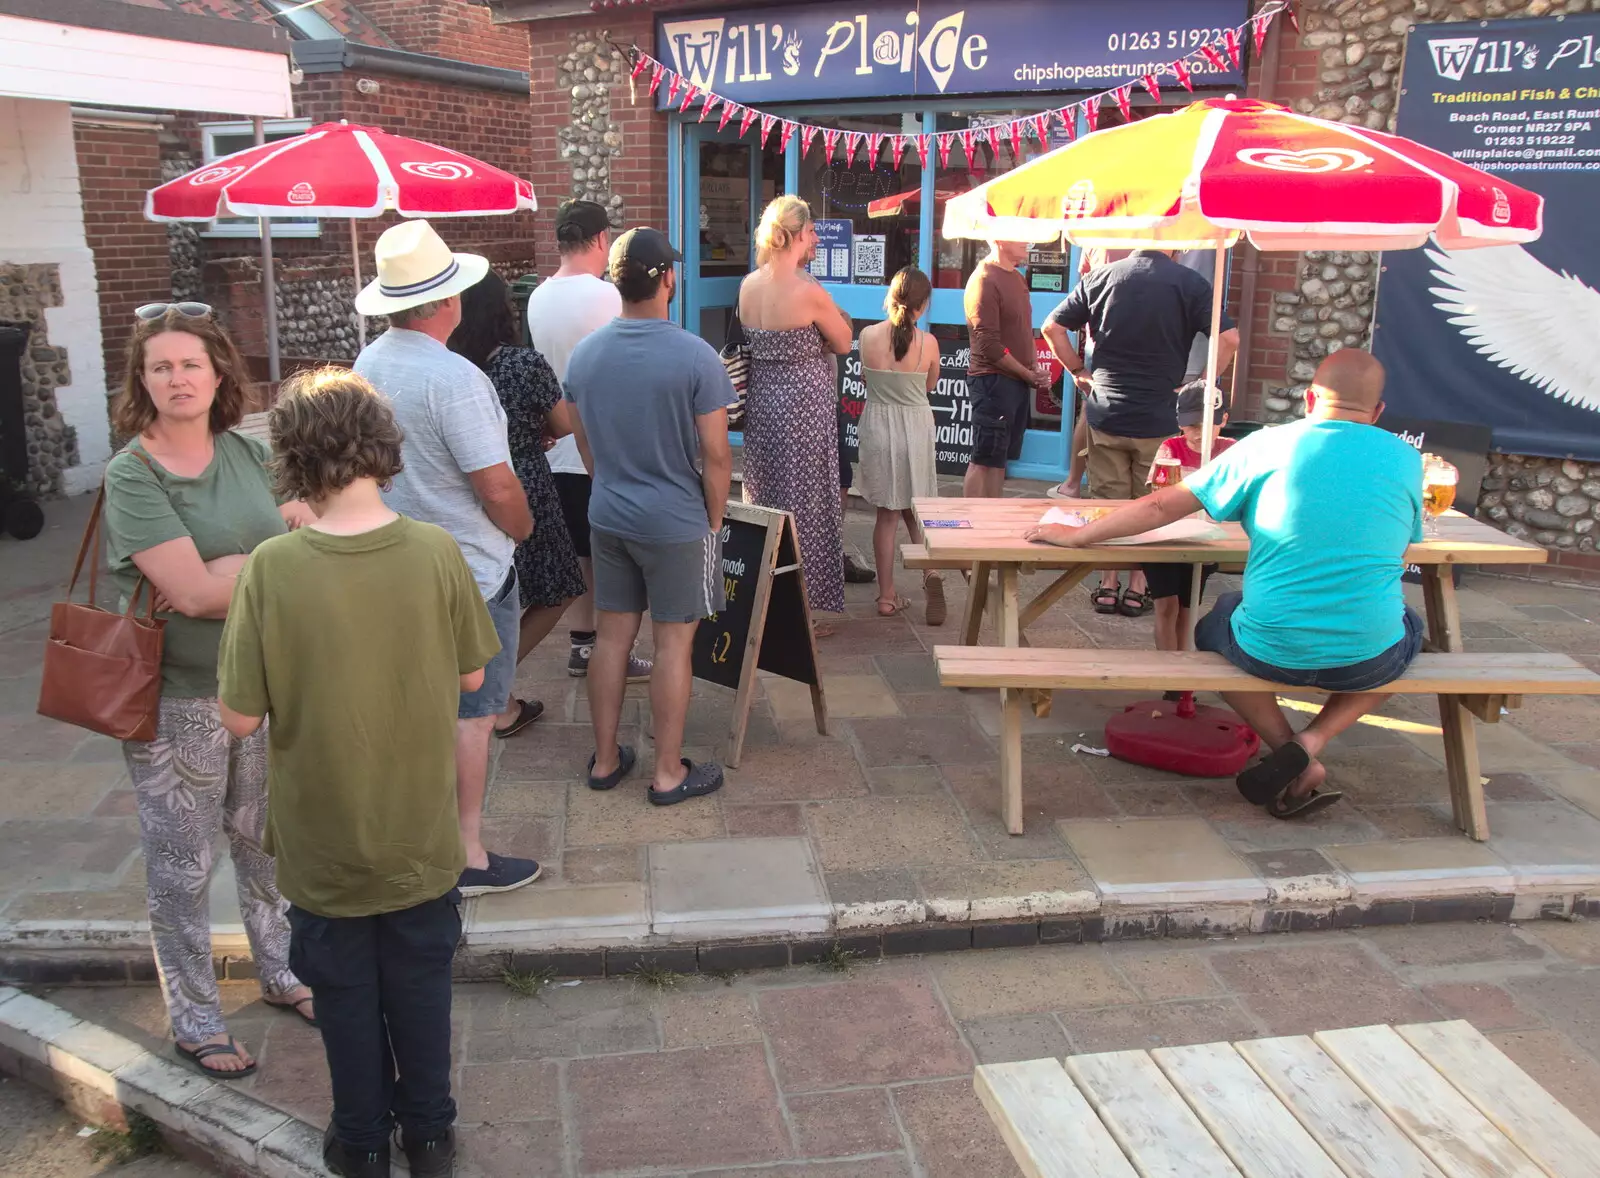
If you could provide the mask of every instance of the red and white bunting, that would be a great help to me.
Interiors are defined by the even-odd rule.
[[[703,122],[714,107],[724,102],[721,98],[713,93],[707,92],[704,100],[698,122]]]
[[[1254,40],[1255,55],[1259,58],[1262,52],[1272,16],[1265,13],[1259,13],[1250,19]]]
[[[969,171],[975,167],[975,156],[976,140],[973,129],[969,128],[958,132]]]
[[[1130,84],[1116,88],[1113,93],[1114,98],[1123,118],[1124,123],[1131,122],[1131,96],[1132,86]]]
[[[1282,11],[1289,21],[1294,30],[1298,33],[1300,29],[1298,18],[1294,8],[1291,6],[1286,6]]]
[[[1151,95],[1154,101],[1159,104],[1160,102],[1160,93],[1159,84],[1156,77],[1153,73],[1142,76],[1141,83]]]
[[[1102,97],[1098,95],[1084,101],[1080,104],[1084,114],[1086,126],[1091,133],[1097,131],[1098,127],[1099,110]]]
[[[844,163],[847,168],[853,164],[855,156],[860,145],[864,138],[864,133],[852,131],[846,133],[844,137],[845,144]]]
[[[1022,163],[1022,138],[1024,130],[1024,122],[1020,120],[1013,120],[1008,126],[1011,150],[1014,163]]]
[[[830,164],[832,163],[835,149],[841,134],[841,130],[834,128],[824,128],[822,132],[824,143],[826,161]]]
[[[876,167],[877,161],[883,142],[886,137],[886,133],[869,133],[866,138],[866,144],[867,154],[865,162],[870,169]]]
[[[1001,129],[999,123],[992,123],[983,128],[994,159],[998,159],[1000,152],[1000,133]]]
[[[740,120],[739,135],[741,139],[746,135],[759,115],[758,111],[752,108],[744,107],[741,112]]]
[[[897,171],[901,169],[901,162],[905,145],[906,136],[902,134],[896,134],[891,137],[891,148],[893,168]]]
[[[815,125],[807,124],[801,124],[801,157],[805,158],[820,128]]]
[[[1200,52],[1215,69],[1220,72],[1226,72],[1229,67],[1223,55],[1214,44],[1208,43],[1201,46]]]
[[[1233,29],[1227,29],[1224,33],[1224,46],[1229,60],[1233,69],[1239,69],[1241,65],[1241,48],[1237,32]]]
[[[792,137],[797,126],[795,122],[785,119],[781,123],[779,149],[780,153],[786,153]]]
[[[1049,144],[1049,129],[1052,112],[1043,112],[1032,117],[1032,124],[1035,135],[1042,149],[1047,149]]]
[[[674,71],[666,71],[668,78],[668,90],[666,100],[666,105],[670,106],[674,104],[685,80],[682,76]]]
[[[680,113],[685,113],[694,100],[700,93],[699,87],[691,83],[686,88],[682,102],[679,109]]]
[[[760,146],[764,149],[772,129],[778,122],[777,116],[763,113],[759,115],[761,127]]]
[[[925,134],[917,134],[914,141],[920,165],[924,170],[928,167],[929,145],[929,137]]]
[[[939,159],[941,168],[948,168],[950,152],[954,141],[952,134],[948,133],[940,133],[934,137],[938,148]]]
[[[1186,91],[1193,92],[1190,65],[1181,59],[1172,63],[1171,70]]]
[[[663,64],[656,62],[652,67],[650,83],[648,89],[648,96],[653,97],[661,85],[666,68]]]
[[[648,66],[652,64],[652,60],[648,55],[641,53],[637,53],[630,75],[630,79],[637,79]]]

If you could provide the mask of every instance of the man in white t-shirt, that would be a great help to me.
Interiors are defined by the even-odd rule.
[[[574,199],[561,205],[556,216],[556,235],[562,264],[554,275],[539,284],[530,295],[527,308],[532,344],[548,361],[564,386],[570,357],[579,341],[621,314],[622,302],[616,288],[606,278],[610,246],[608,213],[599,203]],[[586,677],[595,639],[594,581],[588,516],[591,482],[573,435],[559,438],[546,456],[554,477],[564,518],[578,556],[588,591],[568,608],[570,635],[569,676]],[[630,655],[628,682],[648,682],[651,670],[651,661]]]

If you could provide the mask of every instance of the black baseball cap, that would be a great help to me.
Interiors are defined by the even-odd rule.
[[[1199,379],[1188,383],[1180,389],[1177,401],[1177,421],[1180,426],[1200,425],[1204,422],[1206,401],[1206,381]],[[1220,425],[1223,418],[1229,411],[1229,396],[1226,390],[1213,386],[1216,407],[1213,418],[1214,424]]]
[[[558,238],[565,240],[589,240],[610,228],[609,217],[604,207],[595,202],[584,200],[568,200],[558,207],[555,226]],[[570,227],[578,232],[562,233]]]
[[[665,234],[653,228],[634,228],[623,233],[612,244],[609,257],[609,268],[614,275],[621,264],[637,265],[653,278],[671,267],[672,263],[682,260],[682,255],[673,247]]]

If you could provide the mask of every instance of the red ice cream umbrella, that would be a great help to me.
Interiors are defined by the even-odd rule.
[[[452,149],[368,127],[341,123],[323,123],[296,137],[258,145],[224,157],[148,191],[144,215],[154,221],[211,221],[223,216],[350,218],[355,291],[362,289],[355,219],[376,217],[392,210],[405,217],[497,216],[538,207],[530,182]],[[364,321],[358,318],[361,340],[365,342]]]

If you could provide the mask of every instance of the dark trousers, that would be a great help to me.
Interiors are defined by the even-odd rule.
[[[451,1045],[451,963],[462,930],[459,893],[453,889],[446,896],[406,909],[369,917],[329,918],[290,906],[290,968],[312,990],[332,1083],[336,1138],[358,1152],[382,1149],[397,1122],[409,1142],[436,1138],[454,1123],[457,1110],[450,1091]]]

